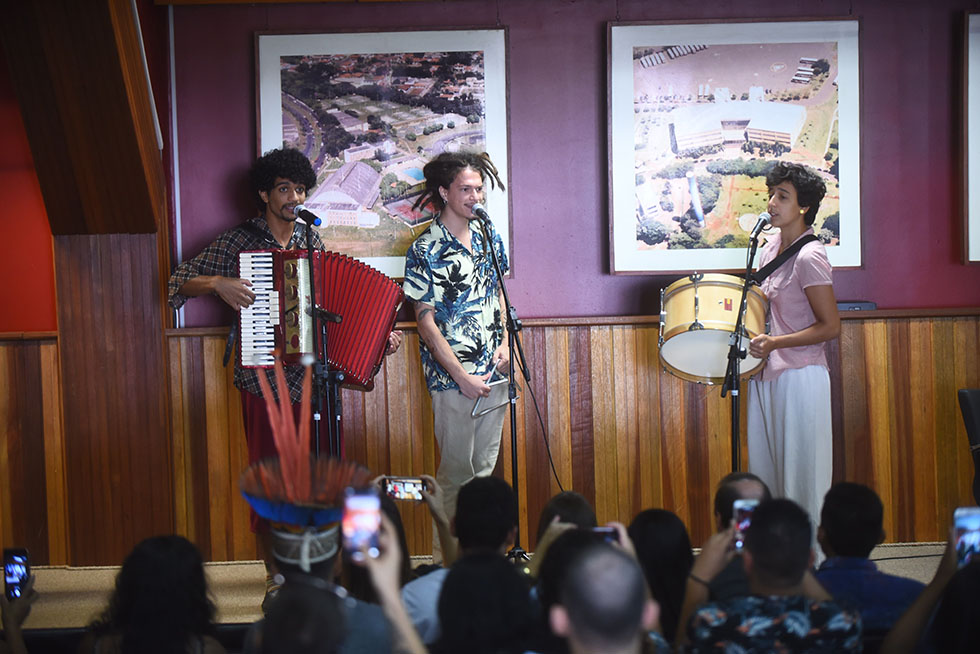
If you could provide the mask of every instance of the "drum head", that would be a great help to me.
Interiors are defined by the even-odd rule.
[[[727,370],[730,332],[715,330],[693,330],[675,336],[665,342],[660,349],[660,358],[665,367],[673,374],[687,381],[709,384],[722,384]],[[741,361],[740,377],[746,377],[756,373],[763,366],[763,361],[750,355]],[[749,339],[743,338],[742,344],[747,350]]]

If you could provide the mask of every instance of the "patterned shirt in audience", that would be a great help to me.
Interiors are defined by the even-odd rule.
[[[694,653],[707,652],[723,652],[730,654],[785,652],[801,653],[846,652],[860,652],[862,630],[860,617],[857,612],[845,610],[833,602],[820,602],[801,596],[749,596],[721,602],[703,604],[692,618],[686,630],[691,644],[686,651]]]

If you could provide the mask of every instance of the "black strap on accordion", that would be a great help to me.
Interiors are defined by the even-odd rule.
[[[758,284],[760,284],[787,260],[798,252],[805,245],[811,242],[818,240],[817,236],[810,234],[799,239],[765,266],[751,275],[751,280]]]

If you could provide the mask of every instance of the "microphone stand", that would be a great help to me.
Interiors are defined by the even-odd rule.
[[[516,410],[517,388],[515,373],[515,359],[518,363],[525,381],[530,384],[529,372],[519,334],[522,328],[522,323],[509,299],[500,265],[493,242],[490,238],[484,219],[478,218],[485,245],[489,250],[497,276],[500,290],[503,296],[507,314],[506,323],[509,356],[508,369],[508,396],[510,427],[512,478],[512,485],[518,508],[520,504],[517,447],[517,414]],[[525,562],[531,560],[520,544],[520,531],[519,523],[516,527],[514,544],[507,554],[507,558],[512,562]]]
[[[338,390],[344,379],[343,372],[329,370],[327,327],[326,322],[341,322],[342,317],[317,306],[314,258],[313,235],[311,221],[305,219],[310,300],[310,315],[312,322],[313,348],[316,359],[313,364],[312,431],[315,458],[321,458],[321,417],[325,409],[327,418],[326,430],[328,454],[339,458],[341,454],[341,429],[340,424],[342,412],[340,397]]]
[[[724,380],[721,391],[721,397],[725,397],[727,392],[731,390],[731,450],[732,472],[739,471],[741,467],[740,456],[740,389],[741,385],[740,370],[741,361],[747,356],[747,351],[741,342],[746,335],[744,328],[744,321],[747,305],[747,295],[751,281],[752,268],[758,245],[758,240],[761,229],[755,228],[750,237],[750,244],[736,324],[729,341],[728,363]]]

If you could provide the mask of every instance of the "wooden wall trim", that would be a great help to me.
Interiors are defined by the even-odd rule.
[[[864,320],[902,318],[940,318],[980,316],[980,307],[893,309],[866,311],[843,311],[839,314],[843,320]],[[537,318],[521,319],[524,327],[554,327],[632,325],[644,325],[659,324],[659,314],[646,316],[612,316]],[[223,334],[227,337],[228,327],[170,328],[166,330],[166,337],[197,337]],[[396,324],[396,329],[413,331],[417,330],[415,321],[404,321]]]
[[[0,542],[30,546],[39,564],[92,562],[95,533],[107,519],[131,527],[113,502],[94,520],[89,506],[122,493],[141,497],[140,506],[173,506],[173,521],[155,521],[148,531],[178,531],[194,540],[210,560],[247,560],[258,556],[236,480],[246,461],[238,391],[232,385],[232,370],[221,366],[226,330],[170,330],[165,355],[169,382],[168,419],[144,419],[167,446],[106,427],[95,436],[82,425],[133,412],[131,403],[104,401],[79,404],[73,375],[60,376],[58,340],[49,338],[0,340],[0,423],[8,426],[0,436]],[[546,433],[563,486],[582,492],[596,507],[600,520],[630,520],[642,508],[666,507],[683,518],[696,545],[710,533],[713,484],[730,469],[729,404],[717,388],[690,384],[664,373],[657,359],[657,324],[528,326],[523,337],[533,382],[520,392],[517,439],[522,545],[533,551],[537,514],[558,487],[548,465],[543,438]],[[833,399],[834,479],[867,483],[883,497],[888,541],[941,541],[953,507],[972,504],[973,469],[956,395],[957,388],[980,387],[980,315],[845,320],[840,338],[828,344]],[[378,473],[416,474],[435,471],[439,460],[432,434],[431,406],[419,365],[417,333],[408,329],[402,349],[386,360],[371,394],[343,390],[345,436],[349,455]],[[400,505],[413,554],[431,551],[429,515],[423,506]],[[496,474],[511,480],[509,426],[505,428]],[[100,563],[118,563],[131,543],[102,545]],[[119,389],[111,359],[103,361],[108,372],[90,385]],[[133,468],[157,456],[150,475]],[[530,401],[532,390],[540,405],[543,430]],[[73,331],[73,343],[81,345],[93,339]],[[107,458],[106,446],[129,454]],[[74,293],[65,280],[60,293]],[[91,485],[103,489],[89,499]],[[156,429],[170,422],[170,432]]]

